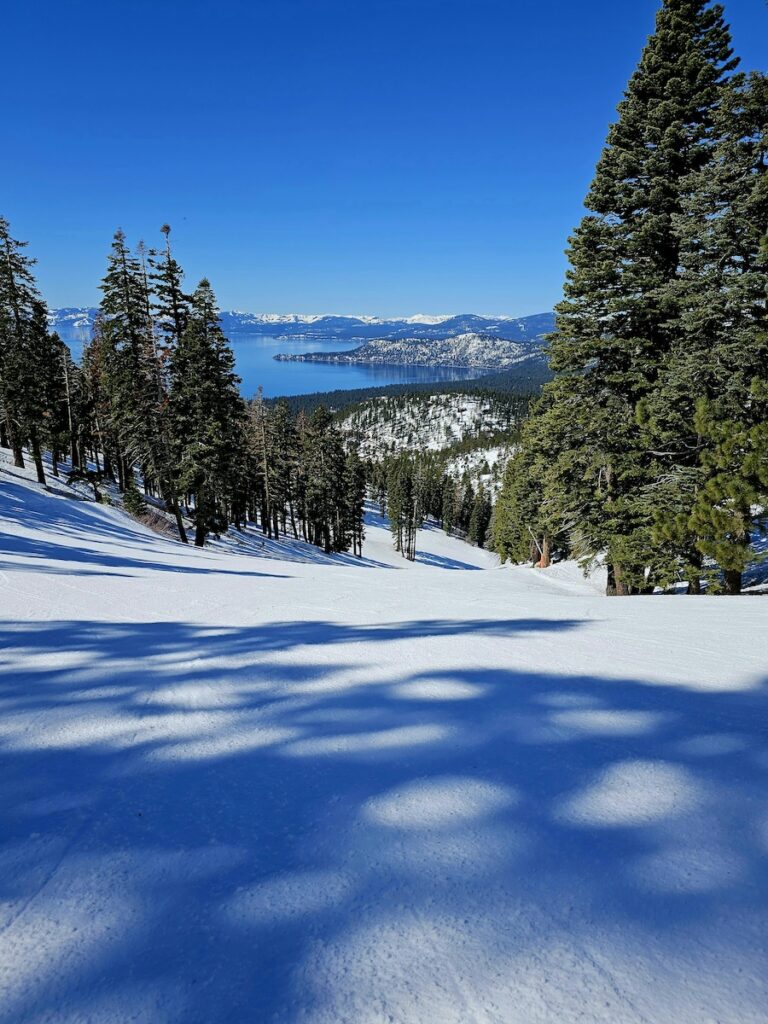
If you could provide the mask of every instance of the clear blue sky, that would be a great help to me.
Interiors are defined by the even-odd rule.
[[[50,306],[95,304],[111,234],[120,225],[132,240],[159,241],[158,227],[167,220],[189,282],[207,273],[223,307],[263,311],[400,313],[464,311],[527,314],[551,308],[561,292],[566,237],[581,215],[582,201],[621,91],[653,26],[657,0],[136,0],[27,0],[7,5],[3,16],[5,96],[0,167],[0,209],[39,259],[39,279]],[[768,7],[763,0],[729,0],[726,9],[745,68],[765,67],[768,51]]]

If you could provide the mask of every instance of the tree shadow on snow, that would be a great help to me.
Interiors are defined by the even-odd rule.
[[[472,973],[460,982],[490,995],[509,1020],[508,987],[552,946],[587,951],[598,985],[628,958],[648,958],[644,965],[685,963],[691,989],[705,981],[727,993],[738,984],[758,1009],[759,970],[734,981],[733,964],[747,962],[764,944],[767,891],[764,799],[768,760],[765,724],[767,681],[741,691],[696,690],[679,684],[516,669],[517,644],[546,643],[586,625],[578,620],[509,619],[345,625],[295,621],[243,628],[170,623],[38,622],[0,630],[3,801],[0,810],[0,898],[8,909],[4,944],[13,966],[4,1020],[124,1019],[126,1005],[141,1019],[164,1021],[362,1021],[365,1008],[399,998],[394,1017],[410,1022],[463,1019],[438,984],[457,950],[466,950]],[[502,640],[507,659],[499,668],[471,667],[488,636]],[[642,1020],[619,993],[607,1020]],[[439,668],[446,649],[464,652],[463,667]],[[729,953],[722,961],[698,959],[707,941]],[[410,670],[416,642],[421,666],[434,653],[434,671]]]

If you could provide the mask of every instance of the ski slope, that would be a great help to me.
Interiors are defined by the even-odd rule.
[[[546,572],[498,566],[493,557],[429,529],[419,535],[420,561],[410,566],[393,553],[385,525],[371,513],[363,560],[324,554],[300,543],[263,543],[255,533],[198,551],[158,537],[113,509],[43,491],[4,462],[0,481],[0,1021],[69,1024],[265,1022],[339,1024],[764,1024],[768,1016],[768,734],[768,603],[756,597],[605,599],[569,565]]]

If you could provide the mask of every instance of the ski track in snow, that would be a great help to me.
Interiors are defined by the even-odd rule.
[[[768,1020],[768,733],[768,603],[755,598],[606,598],[570,564],[543,571],[498,566],[495,557],[428,529],[419,534],[421,561],[408,565],[394,553],[384,523],[371,511],[363,560],[325,554],[297,541],[269,542],[250,530],[200,551],[163,539],[111,509],[47,492],[3,461],[0,479],[0,1020],[4,1022],[382,1024],[761,1024]]]

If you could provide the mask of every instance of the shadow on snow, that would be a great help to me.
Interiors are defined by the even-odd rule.
[[[768,767],[764,716],[766,683],[742,692],[706,692],[634,679],[516,671],[515,643],[531,635],[578,631],[581,622],[533,620],[419,621],[376,625],[288,622],[249,628],[205,628],[183,623],[46,622],[9,626],[1,631],[2,707],[0,897],[11,909],[3,940],[25,949],[25,907],[43,901],[56,954],[29,960],[29,978],[6,1004],[6,1020],[44,1019],[112,1019],[126,1003],[162,1021],[295,1020],[312,1011],[347,1020],[327,990],[312,987],[334,949],[352,949],[380,964],[372,972],[385,990],[393,971],[409,972],[408,957],[422,956],[435,978],[443,969],[439,954],[409,934],[407,921],[434,922],[435,934],[471,936],[499,970],[477,984],[499,986],[514,958],[533,954],[566,928],[576,944],[611,940],[627,925],[640,943],[675,958],[682,937],[726,929],[730,915],[766,913],[766,852],[761,804]],[[327,647],[364,642],[385,645],[452,637],[480,645],[489,635],[510,640],[506,666],[414,672],[377,656],[374,664],[324,658]],[[364,975],[347,980],[364,1001]],[[412,1019],[428,1020],[429,993]],[[755,935],[733,937],[747,955]],[[517,926],[529,906],[532,926]],[[293,650],[300,660],[287,664],[280,657]]]

